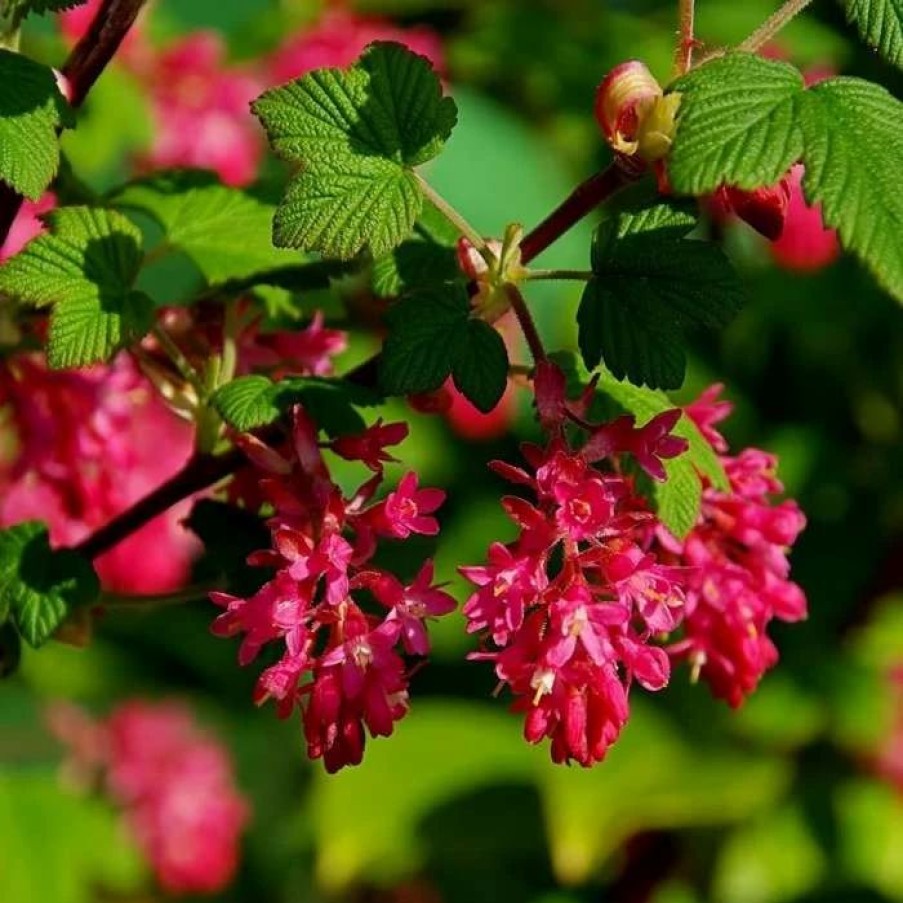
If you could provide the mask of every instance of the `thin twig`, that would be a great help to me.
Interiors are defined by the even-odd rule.
[[[506,289],[513,309],[535,362],[546,360],[547,356],[539,333],[522,293],[514,284],[507,284]]]
[[[197,372],[179,348],[167,331],[159,324],[154,324],[152,331],[155,338],[181,376],[194,390],[199,400],[205,397],[206,390]]]
[[[674,68],[675,76],[683,75],[691,68],[693,52],[695,44],[695,0],[679,0],[678,10],[679,14],[679,21],[678,42],[676,47]]]
[[[813,0],[786,0],[788,1],[737,47],[738,51],[755,52],[768,43],[797,15],[810,4]]]
[[[552,281],[556,280],[579,281],[588,281],[595,276],[591,271],[560,269],[531,269],[522,274],[523,279],[531,281]]]
[[[455,226],[480,254],[490,267],[496,263],[496,258],[481,234],[418,173],[413,173],[424,195],[443,215],[451,224]]]

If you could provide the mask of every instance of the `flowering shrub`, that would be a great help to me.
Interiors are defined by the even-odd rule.
[[[809,614],[805,592],[791,579],[790,554],[807,521],[797,502],[784,497],[777,455],[753,447],[732,452],[719,426],[733,409],[716,384],[689,403],[682,391],[689,358],[755,305],[721,239],[736,218],[753,227],[779,269],[817,272],[848,252],[896,299],[903,299],[900,102],[876,83],[777,60],[771,41],[806,4],[791,0],[736,48],[705,47],[694,34],[694,3],[681,0],[674,70],[667,82],[633,58],[600,72],[581,124],[606,162],[531,228],[511,221],[495,236],[460,212],[433,166],[460,127],[455,72],[479,61],[447,50],[434,28],[383,21],[331,3],[307,19],[285,8],[251,36],[257,55],[231,56],[227,39],[214,29],[170,36],[141,0],[0,0],[0,528],[0,671],[14,671],[21,648],[105,637],[109,614],[195,602],[216,638],[238,638],[238,664],[258,663],[252,701],[300,721],[308,754],[330,774],[363,761],[367,737],[388,737],[417,701],[417,684],[440,631],[472,634],[468,659],[490,664],[531,745],[548,739],[553,762],[596,766],[621,739],[639,688],[656,694],[678,679],[706,683],[715,698],[739,709],[780,659],[775,622],[797,623]],[[101,724],[60,708],[54,729],[73,748],[69,770],[88,775],[116,803],[166,893],[213,893],[230,883],[249,807],[234,788],[228,756],[180,706],[130,702]],[[107,66],[122,68],[147,101],[152,140],[103,185],[86,185],[66,156],[66,140]],[[442,527],[473,500],[443,487],[448,477],[418,445],[420,431],[434,443],[492,443],[491,473],[514,538],[492,540],[481,564],[459,551]],[[536,266],[537,258],[594,213],[597,220],[583,270]],[[23,22],[57,12],[65,60],[18,52]],[[538,281],[581,287],[573,335],[542,312]],[[900,40],[846,0],[849,17],[892,64],[900,61]],[[221,643],[209,638],[193,669],[221,674]],[[896,780],[893,742],[878,766]],[[470,586],[455,598],[456,575]]]

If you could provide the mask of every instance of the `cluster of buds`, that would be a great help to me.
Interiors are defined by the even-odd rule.
[[[257,489],[274,513],[268,521],[273,547],[250,556],[249,563],[275,569],[275,576],[247,599],[216,592],[210,598],[225,610],[216,620],[212,630],[220,636],[244,635],[239,652],[240,664],[250,664],[266,644],[279,644],[280,659],[261,673],[254,692],[257,704],[274,699],[283,718],[300,707],[309,756],[322,759],[329,772],[362,761],[366,727],[372,736],[388,736],[407,710],[409,671],[405,657],[424,657],[430,649],[424,620],[453,611],[456,602],[433,583],[433,562],[427,561],[410,585],[372,564],[379,540],[403,540],[414,534],[433,536],[440,531],[434,513],[445,499],[442,490],[421,488],[413,471],[403,476],[396,488],[379,501],[373,500],[384,479],[383,464],[394,459],[385,450],[406,438],[407,425],[377,423],[359,435],[339,437],[328,447],[344,459],[361,462],[374,473],[349,499],[332,480],[318,442],[318,429],[302,409],[296,408],[288,451],[283,453],[247,435],[237,441],[261,475]]]
[[[131,699],[118,706],[105,721],[96,721],[80,709],[67,703],[57,703],[48,710],[48,727],[69,750],[63,773],[70,781],[84,787],[98,786],[121,809],[131,835],[153,869],[160,887],[169,894],[204,894],[220,892],[231,883],[238,866],[240,837],[249,816],[249,806],[236,788],[231,760],[225,747],[198,726],[190,709],[179,701],[155,703]]]
[[[733,491],[727,494],[708,488],[699,524],[683,543],[666,530],[637,491],[636,481],[624,468],[628,457],[653,480],[667,479],[664,461],[686,452],[687,442],[672,433],[683,413],[678,409],[663,412],[639,428],[630,415],[600,425],[586,420],[593,385],[575,402],[566,400],[564,375],[553,363],[539,364],[534,386],[540,420],[552,436],[547,446],[524,445],[525,469],[494,461],[492,469],[532,496],[503,498],[503,507],[520,532],[514,543],[491,545],[486,565],[460,569],[477,588],[464,606],[469,631],[481,634],[484,648],[472,657],[493,662],[498,679],[515,694],[514,710],[525,714],[525,737],[532,744],[549,737],[553,761],[590,765],[603,758],[629,716],[628,693],[634,681],[650,691],[667,685],[673,660],[691,659],[696,674],[709,682],[715,695],[737,705],[777,657],[765,630],[771,619],[796,620],[806,613],[800,589],[788,581],[785,546],[793,542],[805,521],[793,502],[771,505],[768,496],[779,491],[769,456],[751,449],[735,459],[724,458]],[[724,442],[711,425],[728,410],[709,394],[687,412],[719,445]],[[585,439],[577,446],[568,441],[567,427],[582,430]]]

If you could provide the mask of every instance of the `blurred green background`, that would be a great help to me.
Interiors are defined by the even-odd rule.
[[[24,655],[20,673],[0,686],[0,902],[5,903],[81,903],[156,899],[142,867],[105,804],[67,793],[56,778],[60,752],[41,726],[41,711],[50,699],[69,698],[101,714],[126,695],[187,695],[236,756],[240,784],[255,808],[237,883],[217,900],[278,903],[330,900],[441,903],[610,901],[614,903],[852,903],[903,900],[903,790],[876,778],[873,763],[895,722],[887,669],[903,658],[903,314],[850,258],[808,277],[775,270],[752,233],[736,229],[724,241],[752,287],[753,301],[723,336],[698,343],[685,396],[718,379],[738,406],[726,431],[735,449],[751,444],[779,453],[782,479],[810,518],[792,565],[811,602],[808,623],[774,630],[783,659],[740,713],[729,712],[678,670],[668,690],[653,697],[634,692],[631,722],[606,762],[590,771],[551,766],[546,748],[528,748],[504,702],[491,697],[494,681],[489,667],[463,661],[472,645],[457,614],[436,627],[432,660],[413,682],[413,709],[391,739],[370,743],[362,766],[331,777],[306,761],[299,726],[249,702],[255,671],[237,668],[234,644],[208,635],[213,608],[204,601],[148,614],[109,614],[87,651],[56,644]],[[677,4],[644,0],[369,0],[356,8],[440,33],[447,54],[449,85],[462,110],[460,127],[430,175],[437,187],[487,234],[514,220],[535,224],[606,156],[591,113],[594,88],[612,64],[641,57],[663,81],[669,74]],[[465,595],[455,565],[480,561],[490,540],[510,538],[498,501],[501,485],[483,466],[493,457],[516,457],[518,437],[467,445],[436,419],[417,418],[401,458],[451,493],[436,554],[440,575]],[[289,31],[316,20],[319,8],[307,0],[163,0],[152,10],[151,31],[162,42],[200,27],[220,29],[237,61],[266,53]],[[126,156],[147,141],[149,127],[140,92],[121,72],[105,74],[66,150],[77,174],[95,188],[105,188],[124,175]],[[836,4],[824,0],[781,34],[783,52],[801,67],[819,63],[881,81],[900,97],[902,77],[858,44]],[[698,0],[698,34],[710,47],[739,42],[779,4],[765,0]],[[573,333],[575,288],[545,290],[535,301],[543,330],[564,340]],[[591,227],[586,224],[542,259],[552,265],[586,267]],[[25,42],[55,62],[59,46],[49,20],[30,23]],[[412,574],[431,544],[411,542],[395,567]]]

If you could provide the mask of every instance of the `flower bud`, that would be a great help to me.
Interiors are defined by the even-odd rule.
[[[731,186],[722,186],[717,193],[719,201],[767,239],[774,241],[782,235],[790,198],[790,186],[787,176],[777,184],[752,190],[744,190]]]
[[[676,115],[680,102],[680,94],[664,95],[661,87],[644,64],[636,59],[618,65],[606,77],[596,91],[595,115],[607,141],[617,153],[627,156],[638,156],[648,164],[661,159],[669,152],[673,137]]]

